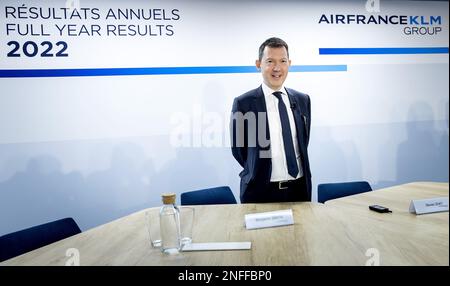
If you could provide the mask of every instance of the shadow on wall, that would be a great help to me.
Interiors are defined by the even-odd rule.
[[[74,213],[78,213],[79,197],[79,191],[85,189],[85,183],[82,174],[75,172],[64,174],[61,169],[61,164],[55,157],[44,155],[33,158],[29,160],[24,171],[15,173],[8,181],[0,183],[0,200],[1,234],[17,230],[21,228],[32,226],[38,222],[43,223],[59,218],[70,216]]]
[[[348,170],[347,161],[344,152],[334,140],[332,136],[330,127],[326,126],[317,126],[311,134],[311,138],[308,151],[309,155],[313,183],[312,190],[312,200],[317,202],[317,185],[321,183],[330,182],[336,182],[341,181],[348,176]]]
[[[205,158],[212,158],[211,154],[217,152],[216,148],[182,148],[176,149],[176,157],[166,163],[160,171],[156,172],[152,160],[146,157],[144,150],[139,145],[131,143],[122,143],[112,148],[109,168],[84,176],[79,172],[65,173],[62,168],[62,164],[56,157],[48,155],[37,156],[28,160],[25,170],[16,173],[7,180],[0,183],[0,235],[49,221],[69,216],[74,218],[82,230],[88,229],[142,209],[161,205],[161,199],[160,194],[164,192],[175,192],[179,201],[179,196],[182,192],[192,190],[216,186],[224,179],[219,179],[217,173],[224,165],[232,165],[226,160],[221,160],[214,166],[206,163]]]
[[[407,134],[407,139],[398,146],[397,157],[397,179],[398,183],[402,183],[414,181],[444,181],[448,182],[449,151],[448,118],[447,119],[447,129],[444,131],[435,130],[435,122],[432,108],[426,102],[418,102],[411,106],[408,113],[408,122],[406,126]]]
[[[84,195],[82,201],[88,204],[88,211],[89,215],[85,216],[84,212],[78,211],[79,215],[84,216],[83,221],[88,222],[90,227],[95,226],[138,210],[152,206],[155,202],[152,199],[150,192],[150,181],[155,172],[152,160],[147,158],[143,149],[138,145],[131,143],[123,143],[114,148],[111,154],[111,160],[110,167],[105,170],[95,172],[88,176],[87,175],[85,188],[80,192]]]
[[[149,186],[150,177],[154,175],[154,168],[151,160],[146,160],[142,149],[134,144],[122,144],[113,149],[110,167],[106,170],[95,172],[86,178],[79,172],[63,173],[61,161],[49,155],[44,155],[31,158],[28,162],[25,170],[17,173],[0,184],[0,235],[23,228],[68,216],[74,217],[80,227],[84,230],[117,218],[129,213],[151,206],[152,202],[150,197]]]

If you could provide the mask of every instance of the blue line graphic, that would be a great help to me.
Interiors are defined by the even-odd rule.
[[[79,69],[29,69],[13,70],[15,69],[0,70],[0,78],[12,78],[35,77],[71,77],[94,76],[119,76],[142,75],[172,75],[195,74],[222,74],[245,73],[259,73],[255,66],[209,66],[204,67],[159,67],[137,68],[101,68]],[[295,65],[290,67],[290,72],[340,72],[347,71],[347,65]]]
[[[401,48],[399,47],[397,48],[319,48],[319,54],[322,55],[363,55],[386,54],[449,54],[449,47],[405,47]]]

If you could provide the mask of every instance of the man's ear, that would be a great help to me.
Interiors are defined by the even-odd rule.
[[[255,63],[256,68],[259,70],[261,69],[261,61],[260,60],[256,60]]]

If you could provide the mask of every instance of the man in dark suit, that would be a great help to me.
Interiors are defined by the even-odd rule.
[[[245,93],[234,100],[230,125],[232,149],[233,156],[244,169],[241,173],[240,198],[242,203],[305,201],[311,201],[311,175],[307,151],[309,141],[311,120],[311,109],[309,96],[289,88],[285,88],[284,84],[291,62],[286,42],[278,38],[269,38],[259,47],[259,57],[256,61],[256,67],[261,71],[263,79],[262,85],[255,89]]]

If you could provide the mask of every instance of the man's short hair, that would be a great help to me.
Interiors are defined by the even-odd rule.
[[[278,48],[285,47],[287,52],[288,57],[289,59],[289,52],[287,43],[283,40],[279,38],[275,37],[271,37],[263,42],[259,48],[259,60],[261,61],[263,56],[264,50],[266,46],[273,48]]]

